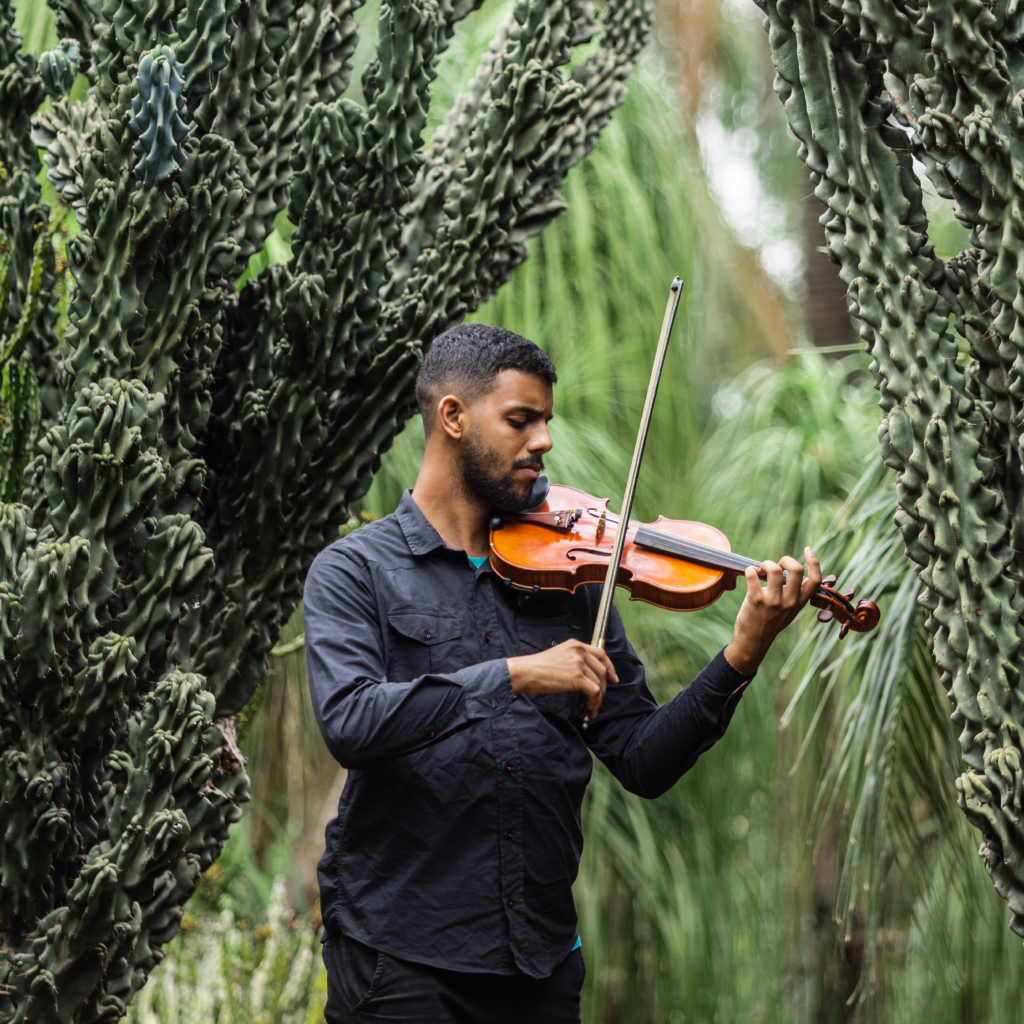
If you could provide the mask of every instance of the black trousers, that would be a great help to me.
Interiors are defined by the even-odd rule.
[[[581,950],[572,951],[548,978],[537,980],[524,975],[511,976],[455,972],[408,962],[372,949],[343,935],[333,934],[323,945],[323,956],[327,972],[328,997],[325,1012],[326,1024],[371,1024],[393,1022],[408,1024],[580,1024],[580,993],[586,973]]]

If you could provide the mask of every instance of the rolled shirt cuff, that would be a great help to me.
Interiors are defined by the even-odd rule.
[[[463,688],[466,712],[472,718],[490,718],[504,713],[510,706],[514,697],[507,660],[503,658],[482,663],[459,670],[451,675],[451,679]]]

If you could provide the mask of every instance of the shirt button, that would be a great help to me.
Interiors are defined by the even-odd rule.
[[[484,638],[486,642],[490,642],[491,638],[490,634],[485,634],[485,638]]]
[[[553,647],[557,645],[557,640],[552,640],[550,646]]]
[[[431,635],[429,631],[425,631],[425,635],[424,633],[425,639],[429,640]]]
[[[510,839],[514,838],[513,837],[513,833],[512,832],[508,832],[507,834],[507,838]]]
[[[514,907],[514,902],[513,900],[509,900],[508,903],[508,905],[510,908]]]
[[[506,764],[505,769],[506,771],[511,772],[513,769],[511,764]]]

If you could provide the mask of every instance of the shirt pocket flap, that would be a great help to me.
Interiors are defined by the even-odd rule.
[[[561,643],[571,638],[582,639],[582,631],[572,628],[572,621],[568,616],[550,617],[537,617],[517,616],[516,624],[519,637],[523,643],[539,650],[543,650]]]
[[[419,611],[390,611],[387,616],[391,626],[399,633],[406,637],[427,645],[431,645],[461,637],[461,626],[458,618],[440,613]]]

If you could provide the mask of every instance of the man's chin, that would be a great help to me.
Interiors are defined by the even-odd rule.
[[[495,510],[507,513],[514,513],[522,511],[530,504],[530,497],[532,489],[532,482],[525,487],[521,481],[505,478],[502,486],[494,488],[489,495],[492,506]]]
[[[494,464],[497,460],[480,458],[472,447],[464,447],[461,469],[465,488],[477,498],[488,504],[491,509],[509,513],[519,512],[527,507],[535,480],[520,471],[520,467],[513,467],[502,476],[492,475],[488,470],[488,463]]]
[[[514,513],[519,512],[526,508],[529,501],[530,489],[526,489],[525,493],[519,493],[517,488],[515,491],[509,491],[500,496],[500,498],[496,495],[492,495],[492,504],[495,510],[507,513]]]

